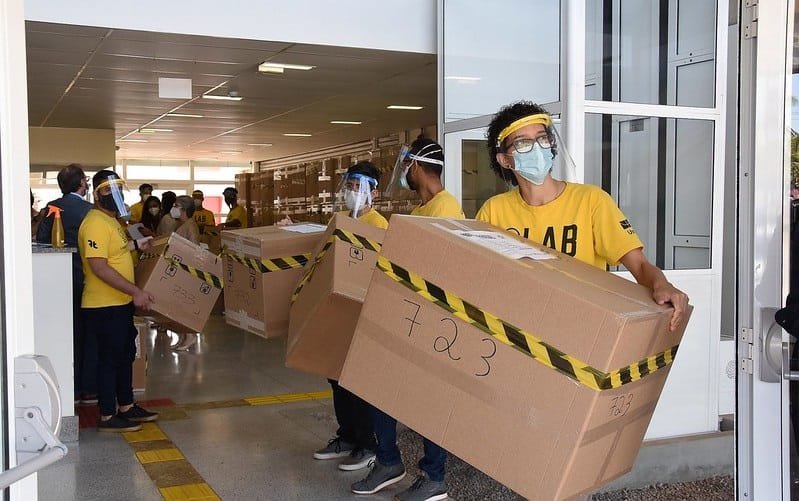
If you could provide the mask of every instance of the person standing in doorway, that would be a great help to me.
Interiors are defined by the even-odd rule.
[[[129,211],[130,217],[128,221],[131,224],[141,222],[145,203],[148,198],[152,196],[153,188],[152,184],[144,183],[139,186],[139,192],[140,200],[132,206],[130,207]]]
[[[227,229],[240,229],[248,227],[248,219],[245,209],[238,204],[238,191],[233,187],[228,187],[223,190],[223,195],[225,202],[229,208],[229,212],[227,216],[226,221],[218,226],[218,230]]]
[[[198,227],[200,234],[203,234],[206,226],[211,227],[215,227],[215,218],[213,213],[203,207],[204,195],[201,190],[195,190],[192,194],[195,208],[193,217]]]

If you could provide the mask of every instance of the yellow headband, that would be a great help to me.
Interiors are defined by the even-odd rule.
[[[115,185],[120,187],[125,190],[126,184],[122,179],[114,178],[107,178],[106,180],[95,187],[95,191],[98,190]]]
[[[544,125],[545,127],[549,127],[553,124],[550,115],[545,113],[541,113],[539,114],[531,115],[519,119],[513,122],[501,131],[497,138],[497,146],[501,145],[503,140],[511,134],[521,128],[529,125],[538,124]]]

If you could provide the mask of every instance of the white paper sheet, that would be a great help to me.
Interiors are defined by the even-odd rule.
[[[325,225],[310,223],[305,224],[297,224],[293,225],[281,226],[280,228],[284,230],[299,233],[315,233],[325,231],[327,227]]]
[[[451,232],[473,243],[490,249],[513,259],[529,258],[535,260],[542,260],[555,259],[555,256],[544,251],[529,246],[510,237],[497,232],[480,230],[448,230]]]
[[[144,227],[143,223],[135,223],[127,227],[127,230],[132,239],[137,240],[144,238],[144,235],[141,233],[140,228]]]

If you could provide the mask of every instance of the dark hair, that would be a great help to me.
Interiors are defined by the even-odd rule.
[[[409,155],[419,155],[435,160],[444,161],[444,155],[442,147],[434,141],[421,135],[411,144]],[[440,177],[443,169],[443,165],[427,162],[424,160],[416,160],[419,166],[423,168],[427,172],[435,174]]]
[[[75,192],[80,188],[81,181],[85,178],[85,174],[82,168],[79,164],[71,164],[60,170],[57,176],[57,181],[61,191],[64,195]]]
[[[162,194],[161,203],[162,209],[162,213],[165,214],[169,212],[174,205],[177,197],[175,193],[171,191],[167,191]]]
[[[105,169],[99,171],[93,176],[92,183],[94,189],[96,190],[98,186],[110,178],[113,177],[117,179],[121,179],[121,177],[115,172],[111,170]]]
[[[223,190],[223,197],[227,192],[231,192],[235,195],[238,195],[238,190],[234,187],[228,187]]]
[[[497,146],[497,139],[502,130],[512,123],[519,119],[532,115],[544,113],[549,114],[546,110],[538,104],[528,101],[520,101],[501,108],[493,118],[489,125],[487,133],[487,148],[491,167],[497,175],[514,186],[518,184],[515,177],[511,172],[500,165],[496,158],[497,154],[502,152]],[[547,127],[546,130],[552,145],[552,152],[554,158],[557,155],[555,137],[551,127]]]
[[[354,174],[358,174],[365,175],[374,179],[377,184],[380,180],[380,173],[374,164],[368,161],[362,161],[350,166],[347,170],[348,175]],[[373,189],[377,187],[374,185]]]
[[[193,198],[187,195],[182,195],[176,198],[176,205],[178,205],[186,211],[188,217],[192,218],[195,212],[195,207]]]
[[[144,191],[148,191],[152,192],[153,191],[153,187],[152,185],[147,183],[144,183],[139,186],[139,193],[141,193]]]
[[[146,227],[155,233],[163,213],[162,210],[157,217],[150,214],[149,210],[149,206],[154,202],[161,208],[161,202],[158,198],[154,196],[150,196],[144,201],[142,215],[140,222]]]

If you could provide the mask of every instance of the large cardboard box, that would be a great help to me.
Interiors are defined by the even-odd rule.
[[[151,293],[155,300],[152,306],[152,311],[195,332],[202,332],[222,288],[221,280],[222,264],[220,258],[177,234],[173,233],[168,239],[161,239],[155,242],[153,247],[141,256],[135,270],[136,285]]]
[[[225,251],[224,279],[225,283],[225,318],[227,323],[261,336],[268,338],[284,335],[288,330],[289,308],[291,294],[303,275],[302,265],[310,259],[311,253],[324,234],[325,226],[309,224],[297,224],[282,226],[270,226],[222,232],[222,240]]]
[[[385,231],[337,213],[330,221],[324,236],[315,250],[313,264],[306,272],[291,308],[286,363],[288,367],[334,379],[339,377],[371,278]]]
[[[668,330],[672,309],[655,304],[648,289],[480,222],[393,215],[383,243],[380,270],[374,273],[339,383],[423,435],[531,500],[567,499],[587,492],[631,470],[668,373],[670,360],[686,325],[674,333]]]
[[[146,351],[146,343],[149,332],[149,324],[146,318],[138,317],[134,317],[134,324],[137,330],[138,334],[135,341],[136,351],[136,355],[132,367],[132,385],[133,391],[138,393],[146,391],[146,379],[148,359]]]

